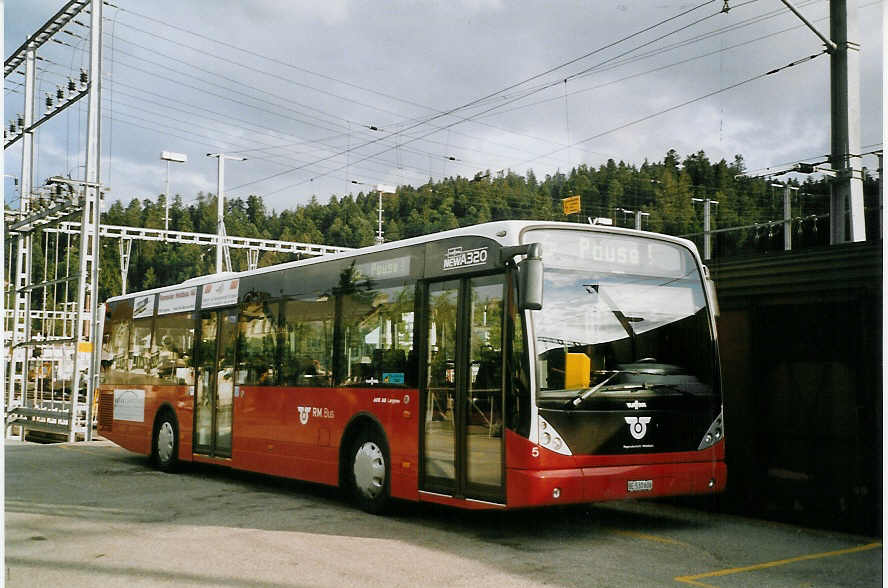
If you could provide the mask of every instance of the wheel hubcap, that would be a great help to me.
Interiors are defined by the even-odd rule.
[[[369,441],[361,445],[356,453],[353,468],[356,487],[366,498],[375,499],[383,490],[385,479],[385,464],[382,451],[379,446]]]
[[[161,463],[167,463],[172,459],[175,439],[173,427],[168,421],[164,421],[159,428],[157,439],[157,452],[158,458]]]

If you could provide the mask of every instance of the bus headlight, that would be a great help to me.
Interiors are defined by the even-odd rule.
[[[724,436],[724,431],[723,412],[722,410],[710,426],[704,435],[698,447],[698,450],[702,450],[707,448],[722,440]]]
[[[538,417],[539,439],[539,444],[544,447],[554,452],[564,455],[572,455],[571,451],[555,429],[541,416]]]

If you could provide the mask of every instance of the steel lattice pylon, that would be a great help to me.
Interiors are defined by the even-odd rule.
[[[98,257],[98,221],[101,186],[99,182],[99,133],[101,86],[102,0],[71,0],[5,61],[4,76],[10,76],[25,64],[24,114],[18,127],[5,132],[5,149],[22,140],[21,202],[17,217],[7,225],[4,218],[4,251],[7,241],[13,245],[15,261],[5,302],[11,304],[11,313],[4,312],[7,353],[5,366],[4,413],[7,435],[15,426],[22,435],[28,430],[65,435],[73,442],[80,432],[86,440],[91,436],[89,401],[80,411],[78,395],[85,372],[93,376],[91,347],[96,335],[95,327]],[[34,120],[37,50],[87,7],[90,15],[90,68],[78,87],[70,88],[66,101],[51,105],[40,119]],[[51,179],[43,191],[33,191],[34,133],[37,127],[82,98],[88,99],[86,155],[85,181]],[[54,259],[52,280],[47,276],[48,260],[44,263],[43,280],[33,282],[34,260],[32,256],[35,239],[43,238],[47,249],[50,242],[49,227],[78,217],[82,220],[79,240],[66,236],[66,261],[63,275],[59,275],[59,261]],[[71,247],[76,249],[76,269],[72,270]],[[52,385],[47,398],[45,387],[47,379]],[[55,248],[59,249],[60,232],[55,237]],[[86,384],[87,398],[94,387]],[[57,395],[55,385],[60,384]]]

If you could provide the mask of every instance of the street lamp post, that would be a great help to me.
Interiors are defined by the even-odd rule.
[[[783,188],[783,216],[784,238],[784,250],[789,252],[792,248],[792,233],[791,229],[792,225],[791,206],[791,190],[799,191],[799,188],[788,185],[790,184],[771,183],[770,187]]]
[[[702,202],[704,206],[704,260],[708,260],[711,259],[712,252],[711,241],[711,204],[719,205],[718,201],[707,198],[692,198],[692,202]]]
[[[222,153],[209,154],[208,152],[207,157],[214,157],[218,159],[217,192],[217,232],[216,267],[216,273],[222,273],[223,263],[223,254],[225,230],[224,225],[224,162],[226,159],[240,161],[246,161],[247,158],[241,157],[229,156]]]
[[[165,196],[164,231],[169,231],[169,214],[170,192],[170,162],[183,163],[187,163],[187,155],[173,152],[163,151],[160,156],[161,160],[167,163],[166,175]]]
[[[374,242],[378,245],[384,243],[383,231],[382,229],[383,217],[382,196],[384,193],[389,194],[396,194],[396,189],[394,186],[381,184],[377,184],[375,187],[378,195],[378,228],[377,235]]]

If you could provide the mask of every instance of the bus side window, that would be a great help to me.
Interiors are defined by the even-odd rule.
[[[313,297],[286,301],[284,307],[284,325],[282,331],[281,370],[281,386],[330,387],[332,380],[333,331],[334,302],[330,297],[323,295]]]
[[[155,374],[158,380],[164,384],[175,385],[192,385],[193,372],[191,355],[193,347],[194,335],[194,314],[189,312],[161,315],[156,318],[152,352]]]
[[[276,385],[279,371],[278,360],[278,322],[279,306],[278,302],[259,301],[245,303],[240,312],[238,324],[238,359],[237,380],[238,385]]]
[[[509,364],[508,390],[506,401],[506,426],[524,436],[529,435],[530,427],[530,389],[528,360],[524,340],[523,314],[517,307],[517,293],[513,285],[513,278],[514,274],[510,274],[508,282],[508,312],[507,317],[508,331],[511,335]]]
[[[417,361],[413,352],[415,286],[410,285],[362,290],[344,296],[342,307],[342,325],[345,341],[344,350],[342,384],[349,385],[395,387],[416,387],[416,370],[409,368],[408,361]]]
[[[131,384],[142,385],[150,384],[149,378],[153,369],[151,350],[152,328],[153,318],[141,318],[133,321],[130,340],[130,353],[129,372],[132,379]]]

